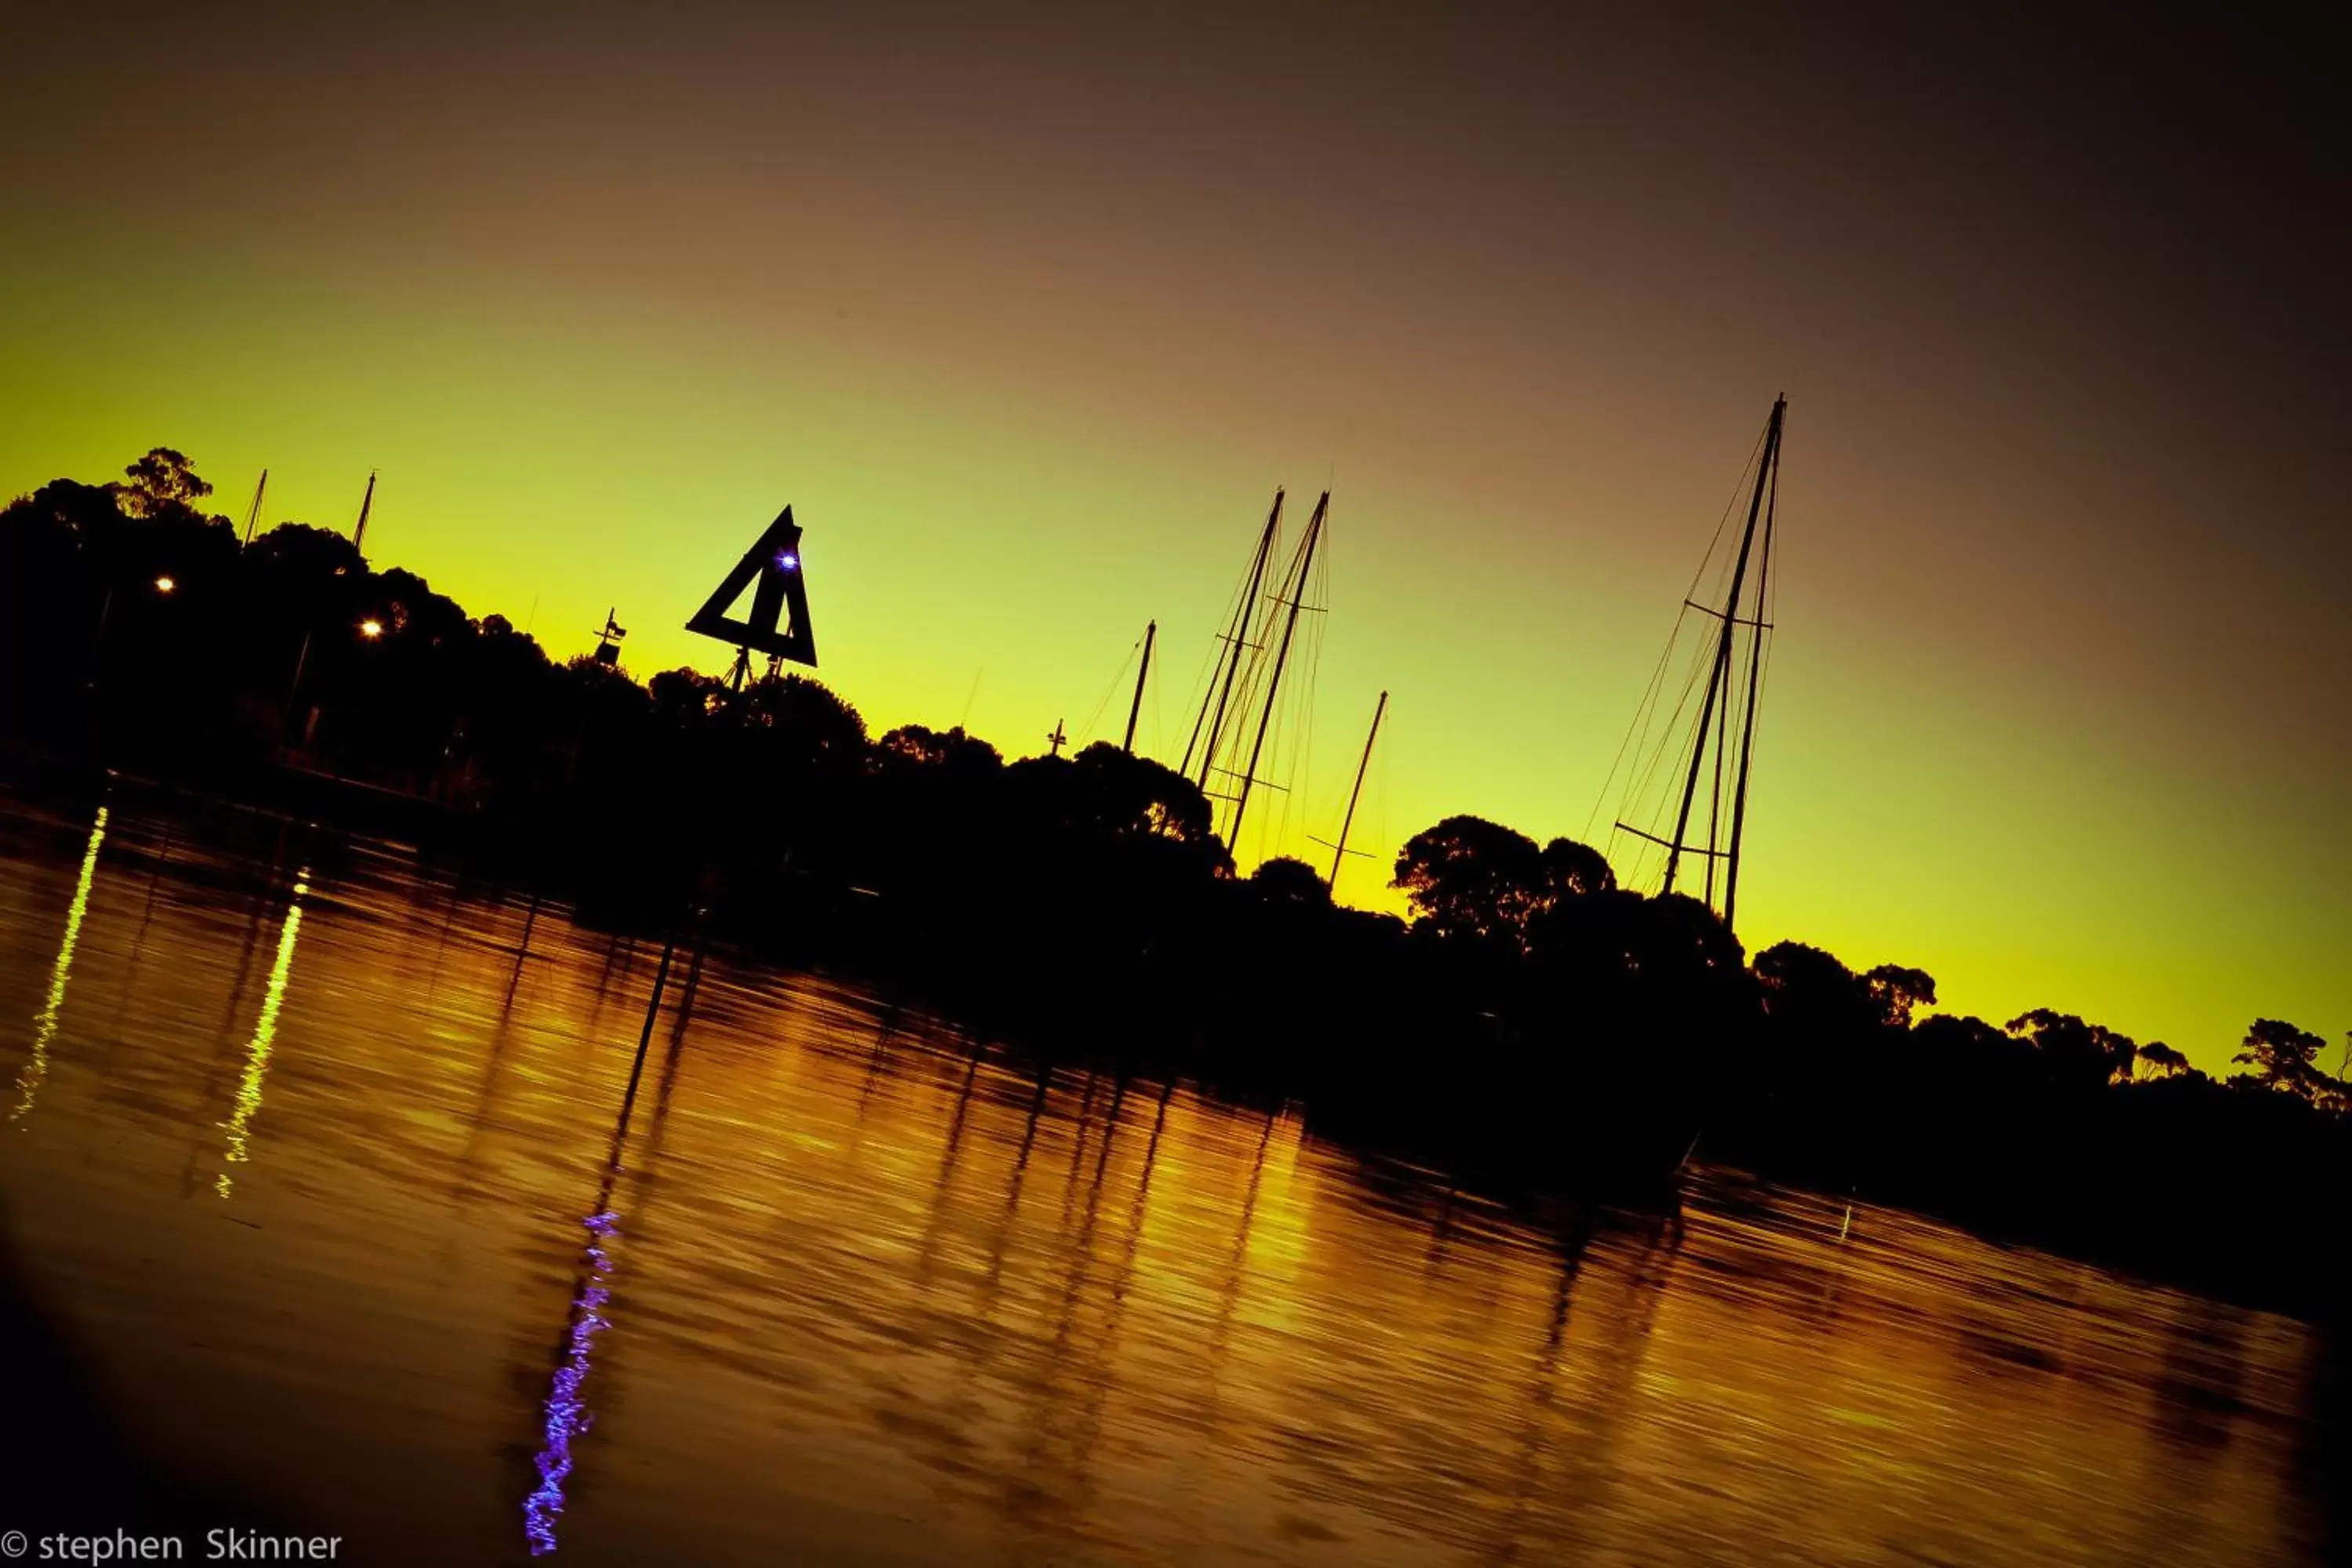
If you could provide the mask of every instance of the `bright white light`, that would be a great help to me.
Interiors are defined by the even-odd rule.
[[[799,563],[797,554],[791,552],[785,552],[779,555],[776,562],[780,567],[786,570],[795,570]]]
[[[176,589],[176,580],[169,575],[161,575],[155,579],[154,585],[158,592],[168,595]]]
[[[378,620],[372,618],[362,621],[358,629],[363,637],[373,639],[380,637],[383,629],[383,624]]]

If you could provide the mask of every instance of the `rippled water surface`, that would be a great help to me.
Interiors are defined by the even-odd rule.
[[[426,874],[405,854],[248,819],[194,828],[118,804],[100,824],[0,805],[0,1189],[16,1288],[73,1346],[131,1447],[183,1486],[341,1533],[346,1562],[520,1560],[535,1549],[582,1563],[2251,1563],[2309,1561],[2326,1525],[2311,1468],[2310,1331],[1907,1218],[1704,1178],[1678,1224],[1624,1216],[1515,1216],[1309,1137],[1298,1116],[1233,1110],[1177,1086],[1034,1066],[849,986],[711,961],[690,989],[681,957],[630,1090],[657,953]]]

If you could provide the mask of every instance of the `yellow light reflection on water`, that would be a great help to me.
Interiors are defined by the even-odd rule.
[[[18,1099],[9,1116],[14,1122],[31,1111],[47,1068],[48,1047],[57,1031],[79,932],[86,913],[95,871],[109,817],[109,808],[101,805],[96,814],[43,1008],[37,1016],[30,1058],[17,1081]]]
[[[247,1063],[238,1086],[234,1111],[226,1124],[228,1163],[245,1163],[248,1158],[247,1132],[251,1120],[261,1105],[265,1078],[284,993],[289,978],[302,914],[299,899],[309,891],[306,880],[297,879],[289,906],[263,1003],[248,1048]],[[224,1201],[231,1195],[234,1177],[225,1170],[216,1180],[215,1191]]]
[[[709,959],[693,1011],[635,1107],[656,1117],[616,1174],[612,1108],[625,1091],[649,966],[603,934],[541,915],[528,963],[492,939],[492,906],[455,907],[399,853],[369,853],[272,963],[253,948],[303,1083],[279,1083],[271,1164],[336,1197],[256,1245],[159,1201],[190,1142],[217,1152],[218,1089],[203,1100],[228,992],[254,1007],[240,926],[160,900],[149,952],[202,1003],[126,1009],[113,1068],[44,1088],[45,1138],[17,1141],[0,1179],[68,1314],[110,1327],[99,1364],[113,1386],[139,1389],[163,1462],[220,1466],[219,1409],[322,1441],[239,1445],[230,1480],[279,1496],[333,1496],[404,1561],[521,1558],[535,1535],[603,1561],[1144,1562],[1391,1564],[1691,1562],[2293,1563],[2333,1519],[2309,1462],[2317,1333],[1858,1204],[1784,1194],[1699,1168],[1680,1222],[1567,1208],[1512,1211],[1313,1136],[1297,1114],[1220,1104],[1190,1087],[1053,1068],[826,980]],[[0,900],[0,978],[36,1001],[57,938]],[[93,951],[114,956],[110,905],[91,913]],[[295,1018],[285,1018],[295,945],[307,980]],[[260,1067],[238,1103],[257,1133]],[[419,1462],[374,1466],[380,1438]],[[371,1327],[353,1378],[353,1311]]]

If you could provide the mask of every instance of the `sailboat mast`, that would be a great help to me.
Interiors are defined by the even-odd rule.
[[[1320,497],[1309,522],[1297,570],[1291,576],[1288,609],[1248,763],[1240,779],[1234,812],[1228,834],[1228,847],[1237,851],[1242,823],[1270,723],[1277,703],[1281,679],[1292,643],[1328,508],[1329,491]]]
[[[1336,845],[1333,866],[1328,883],[1330,889],[1336,890],[1337,878],[1347,852],[1348,840],[1371,753],[1382,720],[1389,693],[1385,689],[1380,694]]]
[[[1226,646],[1221,654],[1222,679],[1214,702],[1214,718],[1207,722],[1206,741],[1198,784],[1206,791],[1231,691],[1242,662],[1244,648],[1278,529],[1286,492],[1278,487],[1234,620],[1224,639]],[[1193,748],[1189,742],[1182,771],[1189,774]],[[1202,714],[1205,720],[1211,710],[1205,694]],[[1195,741],[1202,735],[1202,719],[1196,719]]]
[[[1131,756],[1141,700],[1150,668],[1156,635],[1156,621],[1149,622],[1142,647],[1142,656],[1127,723],[1122,749]]]
[[[1726,608],[1716,658],[1712,664],[1686,778],[1667,859],[1662,893],[1674,891],[1679,860],[1719,698],[1728,695],[1724,691],[1738,605],[1773,459],[1776,454],[1785,404],[1785,397],[1776,400],[1768,425],[1764,453],[1759,465]]]
[[[252,542],[263,503],[268,473],[266,468],[261,471],[248,512],[242,543],[248,546]]]
[[[1725,928],[1736,933],[1734,917],[1753,735],[1763,654],[1764,619],[1774,538],[1780,443],[1784,397],[1777,402],[1765,459],[1772,474],[1765,505],[1763,550],[1759,563],[1748,671],[1748,686],[1734,797],[1732,828],[1727,863],[1724,915]]]
[[[364,534],[372,507],[373,495],[377,482],[377,472],[371,471],[352,537],[355,551],[363,550]]]
[[[1723,786],[1730,730],[1729,707],[1733,694],[1727,689],[1725,698],[1726,713],[1715,754],[1710,793],[1706,847],[1705,873],[1705,901],[1708,908],[1714,909],[1720,857],[1718,853],[1723,800]],[[1728,658],[1719,650],[1718,658],[1727,671],[1733,668]]]

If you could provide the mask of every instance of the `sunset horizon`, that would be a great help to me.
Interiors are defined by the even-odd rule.
[[[121,110],[70,148],[34,135],[0,163],[39,237],[7,258],[0,492],[109,475],[154,444],[186,450],[236,519],[266,467],[268,517],[349,530],[369,472],[383,473],[369,552],[572,654],[616,606],[640,673],[716,658],[682,624],[744,542],[788,502],[803,520],[827,636],[824,677],[876,724],[967,722],[1015,755],[1093,709],[1150,619],[1160,623],[1163,677],[1145,749],[1166,750],[1272,490],[1333,491],[1330,615],[1304,793],[1278,849],[1331,834],[1373,697],[1394,690],[1365,826],[1379,865],[1417,827],[1457,810],[1577,837],[1772,396],[1790,396],[1785,615],[1759,751],[1750,887],[1755,933],[1928,968],[1966,1012],[2063,1005],[2223,1064],[2252,1007],[2352,1027],[2352,834],[2338,805],[2352,760],[2344,644],[2320,635],[2350,563],[2327,498],[2323,341],[2281,315],[2324,260],[2263,181],[2220,194],[2268,271],[2258,298],[2182,242],[2146,248],[2178,207],[2041,75],[2005,87],[2013,132],[1956,143],[1992,45],[1946,60],[1969,86],[1944,108],[1866,87],[1769,123],[1760,162],[1731,130],[1742,105],[1830,70],[1790,42],[1695,35],[1678,69],[1637,28],[1592,31],[1572,53],[1530,19],[1444,34],[1401,22],[1351,38],[1344,83],[1423,82],[1391,131],[1342,131],[1355,88],[1285,69],[1286,22],[1226,58],[1221,26],[1069,29],[1039,59],[1108,50],[1101,73],[1032,72],[1017,20],[995,36],[937,16],[879,54],[846,22],[684,27],[650,44],[617,20],[588,27],[541,75],[506,76],[528,33],[419,14],[346,59],[311,53],[329,39],[159,18],[111,37],[107,90]],[[1639,157],[1607,133],[1613,105],[1643,89],[1667,95],[1657,140]],[[2120,124],[2154,112],[2179,63],[2112,90]],[[774,90],[672,100],[680,70],[745,84],[778,68]],[[1867,46],[1906,61],[1949,42],[1925,22]],[[2106,192],[2114,223],[2063,216],[2084,180]],[[165,227],[126,193],[158,179],[177,189]],[[15,112],[77,90],[71,56]],[[2251,150],[2283,133],[2258,117],[2227,131]],[[142,129],[151,115],[189,123],[168,151]],[[1122,155],[1173,183],[1111,177]],[[1905,153],[1949,156],[1908,184]],[[1235,71],[1269,87],[1226,106]],[[437,64],[462,36],[476,68]]]
[[[921,1561],[1645,1561],[2324,1562],[2343,1547],[2343,1295],[2312,1236],[2352,1160],[2352,514],[2342,487],[2352,224],[2340,17],[2279,13],[1189,6],[169,7],[134,0],[19,18],[0,174],[0,1340],[86,1344],[89,1378],[45,1385],[64,1468],[116,1447],[153,1519],[253,1489],[252,1530],[348,1524],[362,1557]],[[182,1342],[126,1279],[151,1264],[192,1309],[187,1387],[233,1388],[255,1323],[293,1323],[267,1448],[215,1456],[196,1402],[156,1383]],[[393,1407],[404,1375],[465,1391],[446,1427]],[[383,1475],[334,1455],[381,1431]]]

